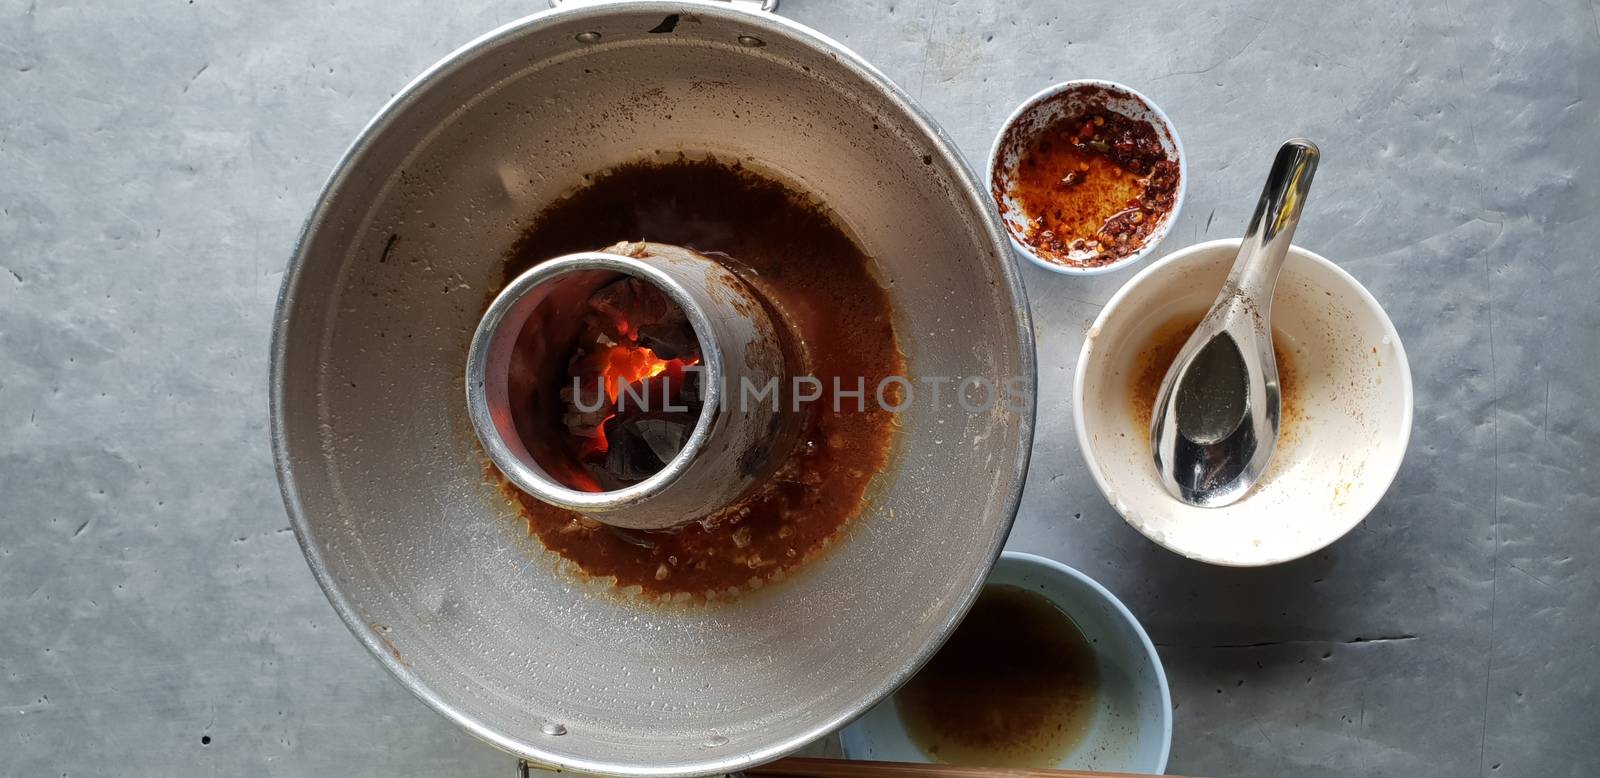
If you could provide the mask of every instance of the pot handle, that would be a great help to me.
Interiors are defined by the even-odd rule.
[[[732,5],[769,13],[776,13],[780,0],[722,0]],[[568,2],[580,2],[580,0],[549,0],[549,5],[553,8],[557,8]]]
[[[524,759],[518,759],[517,774],[518,778],[532,778],[532,770],[538,770],[544,771],[547,769],[535,763],[532,763]],[[723,778],[745,778],[746,773],[742,771],[726,774]],[[551,772],[560,772],[560,769],[551,767],[547,770]],[[551,0],[552,5],[558,4],[561,0]],[[777,0],[773,0],[774,6]]]

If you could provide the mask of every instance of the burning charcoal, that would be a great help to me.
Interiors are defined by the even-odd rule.
[[[604,390],[597,378],[586,382],[587,385],[580,388],[576,383],[562,387],[559,391],[560,398],[569,411],[601,410],[606,402],[606,398],[601,394]]]
[[[601,320],[618,321],[627,321],[633,311],[636,292],[640,285],[636,278],[627,277],[603,286],[591,295],[588,301],[592,309],[600,314]]]
[[[563,406],[562,423],[572,437],[574,454],[608,490],[641,481],[660,471],[685,446],[704,402],[702,382],[698,371],[685,372],[700,361],[699,343],[683,311],[660,289],[638,278],[624,277],[592,293],[567,368],[567,383],[559,390]],[[585,388],[577,392],[575,383]]]
[[[572,385],[560,389],[560,396],[566,409],[563,415],[563,422],[569,433],[575,436],[592,439],[600,436],[602,426],[613,413],[608,403],[602,403],[601,407],[591,410],[578,407],[577,401],[578,397]],[[597,387],[583,398],[585,408],[593,406],[599,398],[600,389]]]
[[[583,316],[583,327],[577,339],[577,343],[605,347],[616,345],[620,336],[618,321],[611,317],[591,310]]]
[[[665,321],[673,315],[683,316],[677,308],[663,292],[641,279],[628,277],[602,287],[590,297],[589,302],[593,309],[613,321],[640,326]]]
[[[632,425],[640,436],[663,465],[673,459],[684,447],[692,430],[692,417],[682,421],[665,418],[648,418],[639,420]]]
[[[650,349],[658,358],[666,360],[677,359],[697,359],[699,355],[699,343],[691,326],[680,312],[662,322],[640,326],[637,331],[639,344]]]
[[[612,476],[624,482],[636,482],[651,477],[664,466],[663,460],[658,457],[630,420],[615,419],[606,425],[606,437],[609,443],[603,464],[604,469]]]
[[[600,430],[609,415],[607,411],[585,412],[574,411],[563,415],[563,421],[569,433],[577,437],[590,438],[596,438],[600,436]]]
[[[607,474],[621,482],[637,482],[657,473],[682,450],[693,430],[696,414],[683,412],[630,414],[614,417],[605,424],[604,429],[609,446],[601,466]]]

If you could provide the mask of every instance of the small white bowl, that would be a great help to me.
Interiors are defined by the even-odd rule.
[[[1378,503],[1394,479],[1406,451],[1412,424],[1413,394],[1409,365],[1399,336],[1381,306],[1359,282],[1331,262],[1299,247],[1292,247],[1276,290],[1271,313],[1278,346],[1295,366],[1295,385],[1286,387],[1286,412],[1292,403],[1298,410],[1287,415],[1272,459],[1257,486],[1241,500],[1224,508],[1194,508],[1169,495],[1159,482],[1151,453],[1148,427],[1138,423],[1130,394],[1144,355],[1163,326],[1180,317],[1196,321],[1212,303],[1236,255],[1239,239],[1210,241],[1175,252],[1140,272],[1112,297],[1089,330],[1078,361],[1074,391],[1074,412],[1080,449],[1100,491],[1128,523],[1155,542],[1185,557],[1222,566],[1263,566],[1292,560],[1322,549],[1352,530]]]
[[[1188,178],[1186,159],[1178,133],[1167,115],[1150,99],[1133,88],[1107,80],[1081,79],[1064,82],[1045,88],[1028,99],[1009,116],[996,136],[988,159],[987,182],[1006,231],[1015,249],[1038,266],[1060,274],[1088,276],[1107,273],[1128,267],[1150,254],[1166,236],[1179,215],[1185,197]],[[1086,107],[1083,101],[1062,96],[1081,87],[1093,87],[1104,103],[1103,108],[1155,126],[1167,160],[1176,162],[1179,168],[1179,180],[1172,207],[1163,220],[1147,235],[1138,251],[1109,264],[1091,267],[1070,265],[1051,261],[1037,255],[1025,241],[1027,218],[1020,205],[1007,194],[1024,152],[1039,133],[1048,129],[1060,119],[1082,113]]]
[[[1094,649],[1097,673],[1096,716],[1078,746],[1053,767],[1129,773],[1164,773],[1170,752],[1173,715],[1169,685],[1158,653],[1137,619],[1114,595],[1086,575],[1060,562],[1031,554],[1006,551],[991,572],[985,585],[1008,585],[1040,593],[1072,621]],[[840,732],[841,749],[848,759],[928,763],[929,759],[908,736],[892,695]]]

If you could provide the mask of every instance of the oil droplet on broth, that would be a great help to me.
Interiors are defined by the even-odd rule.
[[[909,737],[932,760],[952,765],[1053,768],[1077,748],[1094,722],[1099,679],[1094,651],[1074,623],[1043,596],[1015,586],[992,585],[985,588],[968,616],[938,653],[895,697],[895,704]]]

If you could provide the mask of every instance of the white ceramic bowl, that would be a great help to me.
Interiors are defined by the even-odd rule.
[[[988,584],[1008,585],[1039,592],[1070,619],[1095,649],[1098,677],[1096,718],[1074,751],[1064,757],[1055,768],[1160,774],[1166,769],[1172,737],[1172,704],[1167,680],[1158,654],[1139,622],[1113,594],[1084,574],[1059,562],[1030,554],[1006,551],[989,574]],[[847,758],[928,764],[929,758],[908,738],[892,695],[840,733],[841,748]]]
[[[1033,95],[1010,115],[997,134],[988,159],[987,181],[1009,238],[1016,251],[1037,265],[1051,271],[1068,275],[1096,275],[1126,268],[1146,257],[1160,244],[1176,221],[1184,201],[1188,179],[1186,159],[1178,133],[1167,115],[1150,99],[1133,88],[1109,80],[1081,79],[1055,84]],[[1105,108],[1131,118],[1148,122],[1158,129],[1158,135],[1168,159],[1179,165],[1179,180],[1172,207],[1165,217],[1146,237],[1140,249],[1133,254],[1103,266],[1087,267],[1063,264],[1039,257],[1025,241],[1027,218],[1020,205],[1008,195],[1010,181],[1015,177],[1026,142],[1064,117],[1082,113],[1082,101],[1057,97],[1084,86],[1094,87],[1103,98]],[[1006,142],[1015,131],[1020,142]]]
[[[1137,419],[1130,388],[1141,371],[1140,359],[1165,325],[1181,317],[1196,322],[1214,300],[1238,250],[1238,239],[1207,242],[1181,250],[1143,269],[1109,301],[1087,334],[1078,363],[1074,391],[1074,411],[1080,448],[1099,488],[1125,520],[1156,543],[1191,559],[1227,566],[1260,566],[1288,561],[1321,550],[1354,528],[1382,498],[1401,465],[1412,427],[1413,397],[1409,366],[1400,338],[1381,306],[1361,284],[1329,260],[1292,246],[1273,299],[1272,318],[1278,345],[1294,368],[1293,385],[1285,385],[1285,420],[1274,456],[1253,492],[1230,506],[1208,509],[1189,506],[1168,495],[1158,480],[1150,448],[1148,427]]]

